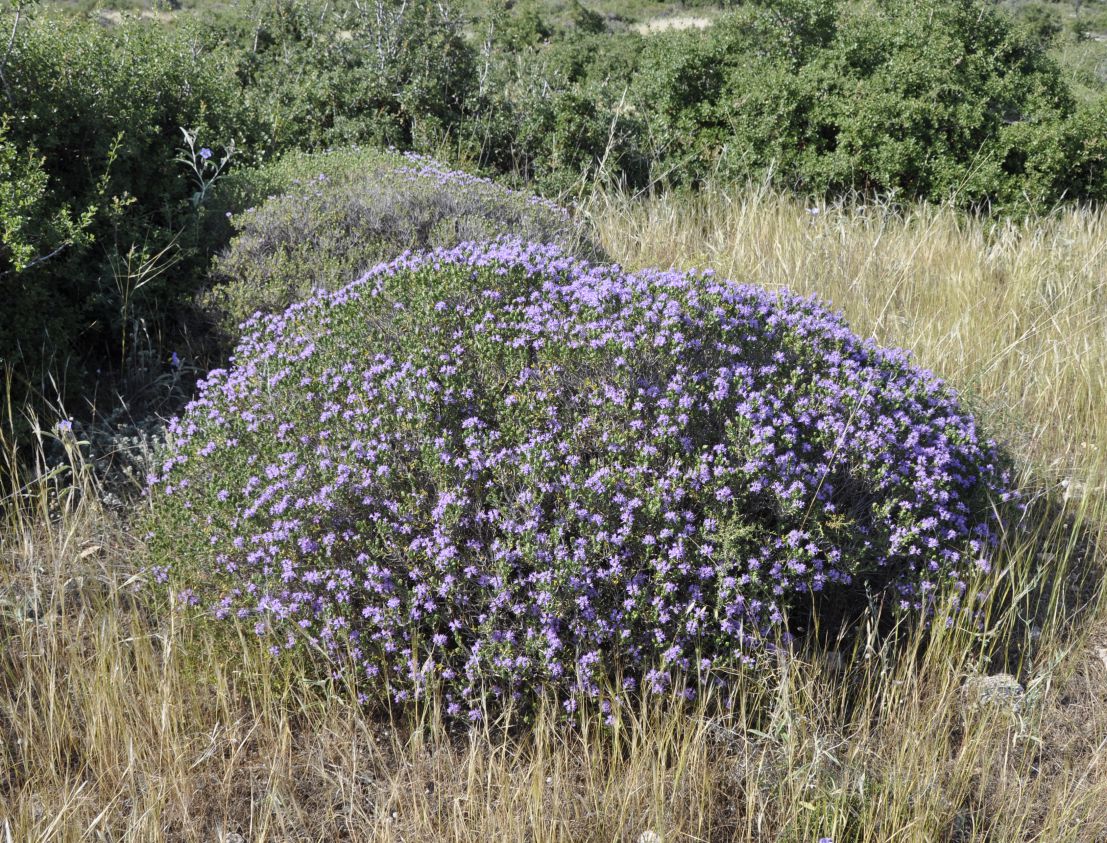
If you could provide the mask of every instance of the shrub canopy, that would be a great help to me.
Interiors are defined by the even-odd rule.
[[[788,186],[831,195],[857,191],[1012,210],[1046,209],[1063,200],[1102,200],[1107,194],[1107,153],[1102,108],[1077,105],[1062,72],[1038,41],[999,9],[971,0],[921,0],[907,4],[885,0],[863,3],[814,0],[753,2],[714,25],[707,35],[682,33],[650,40],[643,56],[638,100],[647,114],[658,153],[673,160],[676,177],[693,180],[714,173],[726,178],[761,177],[767,172]]]
[[[226,334],[237,338],[237,325],[257,312],[279,312],[319,288],[334,290],[378,264],[409,250],[419,251],[511,235],[533,242],[550,242],[596,254],[565,208],[532,194],[510,190],[487,179],[451,169],[425,155],[354,149],[286,156],[275,163],[228,179],[225,192],[231,196],[261,187],[277,192],[232,219],[237,234],[216,262],[213,279],[217,283],[206,298]]]
[[[197,187],[180,161],[183,127],[197,132],[197,147],[213,147],[219,156],[232,142],[248,148],[256,135],[228,54],[205,44],[190,25],[171,28],[133,20],[109,28],[84,18],[43,16],[31,18],[18,28],[6,57],[2,128],[0,134],[0,177],[13,188],[0,213],[0,296],[6,309],[0,323],[0,364],[15,366],[13,405],[17,407],[53,381],[65,395],[47,394],[50,400],[95,394],[93,373],[119,373],[137,336],[158,334],[166,322],[177,322],[200,286],[210,253],[211,218],[190,200]]]
[[[159,578],[172,577],[189,599],[222,618],[237,614],[271,642],[273,654],[310,642],[343,663],[352,652],[364,693],[409,700],[433,682],[444,690],[449,714],[465,716],[552,690],[570,708],[587,699],[607,709],[619,701],[618,688],[662,692],[683,673],[715,678],[758,650],[762,637],[781,630],[788,610],[855,583],[888,588],[904,610],[926,606],[940,589],[962,590],[970,572],[989,563],[992,500],[1008,495],[996,452],[938,377],[912,366],[906,354],[862,340],[814,300],[742,285],[706,273],[640,272],[576,262],[554,247],[508,242],[398,258],[336,293],[324,294],[252,325],[229,370],[214,372],[172,431],[170,454],[153,482],[153,545]]]

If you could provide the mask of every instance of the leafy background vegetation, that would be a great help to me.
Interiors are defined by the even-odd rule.
[[[3,365],[3,526],[0,555],[0,833],[16,840],[548,839],[673,840],[1094,840],[1107,838],[1105,526],[1107,522],[1107,257],[1107,3],[968,0],[684,3],[625,0],[474,2],[281,0],[84,3],[6,1],[0,8],[0,361]],[[868,606],[844,630],[815,622],[773,661],[734,678],[728,699],[652,700],[608,730],[540,708],[526,728],[458,730],[445,721],[440,698],[377,717],[306,658],[271,659],[248,625],[227,631],[196,623],[186,607],[145,587],[151,548],[137,521],[146,474],[162,453],[163,428],[209,369],[225,364],[243,316],[281,306],[315,285],[338,287],[368,264],[409,248],[454,244],[471,227],[483,235],[523,231],[628,268],[712,266],[723,276],[830,299],[858,335],[907,349],[950,382],[1014,461],[1026,511],[1009,525],[991,586],[969,585],[976,624],[895,624]],[[400,190],[408,150],[500,183]],[[1011,673],[1022,686],[998,701],[981,692],[980,676]],[[546,218],[533,194],[557,201],[570,215]]]
[[[78,403],[96,381],[112,396],[144,348],[164,359],[172,345],[207,366],[194,300],[214,285],[210,265],[233,232],[224,215],[245,210],[232,194],[213,190],[194,202],[197,184],[181,157],[183,128],[220,159],[234,145],[229,171],[246,181],[252,168],[290,153],[359,145],[417,150],[556,196],[583,196],[600,183],[629,190],[696,189],[706,181],[762,181],[824,198],[847,195],[940,202],[994,215],[1046,212],[1059,204],[1096,202],[1107,196],[1107,119],[1099,26],[1106,15],[1098,3],[1006,6],[963,0],[836,2],[751,0],[722,7],[548,2],[477,4],[255,0],[241,4],[98,7],[9,3],[4,14],[12,36],[3,64],[5,179],[14,189],[5,201],[0,278],[12,314],[0,329],[0,356],[14,371],[22,395]],[[695,22],[697,27],[642,30],[649,20]]]

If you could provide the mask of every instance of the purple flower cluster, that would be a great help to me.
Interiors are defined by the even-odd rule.
[[[627,691],[664,692],[689,675],[711,682],[756,653],[765,637],[781,630],[787,610],[817,592],[860,581],[890,582],[903,608],[924,607],[937,591],[958,590],[995,542],[989,504],[1010,494],[996,451],[938,378],[911,365],[907,354],[861,340],[816,301],[736,283],[704,273],[640,272],[578,262],[552,246],[503,242],[400,257],[335,293],[321,293],[277,316],[254,319],[229,371],[213,371],[183,417],[171,424],[171,452],[153,483],[155,553],[193,600],[221,618],[238,616],[271,642],[272,652],[305,645],[331,653],[336,671],[399,701],[419,696],[431,681],[444,690],[450,715],[476,718],[489,706],[552,690],[569,709],[589,700],[609,715]]]

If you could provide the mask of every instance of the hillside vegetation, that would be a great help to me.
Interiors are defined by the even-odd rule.
[[[3,64],[6,121],[0,127],[4,179],[13,187],[0,211],[0,279],[13,314],[0,330],[0,357],[14,368],[17,405],[30,396],[85,412],[83,396],[98,394],[94,411],[110,411],[108,395],[135,390],[133,373],[175,350],[205,367],[213,361],[202,344],[206,323],[193,305],[217,281],[207,270],[234,232],[225,215],[244,212],[243,193],[218,190],[223,175],[239,178],[289,153],[358,145],[420,151],[557,196],[581,197],[599,183],[631,189],[697,189],[706,181],[761,181],[816,196],[925,200],[998,215],[1045,213],[1058,205],[1098,202],[1107,195],[1107,108],[1096,68],[1078,73],[1063,57],[1092,43],[1090,35],[1050,29],[1049,20],[974,0],[929,0],[913,4],[753,0],[714,10],[711,27],[640,35],[608,8],[520,2],[484,12],[427,0],[366,4],[312,0],[267,0],[101,22],[100,18],[20,1],[3,13],[13,38]],[[1079,18],[1090,26],[1099,4],[1086,3]],[[643,3],[626,21],[648,19],[651,6]]]
[[[1107,630],[1101,563],[1107,480],[1104,385],[1104,218],[1079,211],[1017,225],[967,221],[952,211],[919,211],[906,216],[876,208],[823,208],[816,218],[799,202],[766,191],[710,192],[693,201],[605,198],[592,209],[606,250],[629,266],[671,260],[713,264],[771,287],[785,282],[842,303],[857,331],[915,345],[923,362],[941,367],[1018,454],[1023,487],[1034,502],[1032,536],[1005,556],[999,588],[984,604],[984,626],[907,630],[889,640],[864,625],[843,643],[805,639],[771,668],[742,678],[730,714],[654,703],[612,734],[583,718],[573,731],[544,716],[513,737],[482,729],[451,736],[433,702],[390,720],[368,716],[340,689],[307,680],[310,664],[273,662],[248,628],[231,637],[188,623],[182,610],[134,593],[134,575],[145,559],[144,544],[81,483],[86,474],[29,483],[5,531],[4,764],[4,813],[16,839],[77,840],[89,830],[148,839],[210,840],[222,830],[250,839],[630,839],[651,828],[671,839],[748,840],[1095,840],[1107,832],[1107,772],[1103,765]],[[966,704],[966,678],[1003,670],[1016,674],[1027,690],[1018,706]]]
[[[715,4],[555,0],[510,3],[253,1],[100,6],[14,2],[0,7],[9,42],[0,69],[0,841],[515,840],[1086,843],[1107,839],[1107,135],[1102,2],[763,0]]]

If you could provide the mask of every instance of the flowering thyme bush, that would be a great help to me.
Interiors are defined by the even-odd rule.
[[[390,260],[408,249],[418,251],[510,235],[529,241],[558,243],[567,248],[582,245],[580,233],[564,208],[540,197],[514,191],[481,177],[449,169],[428,156],[342,149],[331,153],[291,156],[288,164],[278,163],[255,176],[278,193],[233,218],[238,234],[215,265],[216,285],[208,299],[225,334],[235,337],[238,324],[257,312],[279,312],[319,288],[335,290],[382,260]]]
[[[941,587],[963,588],[966,574],[986,561],[994,535],[987,516],[992,500],[1008,496],[996,453],[936,376],[913,367],[906,354],[863,341],[817,302],[696,273],[650,271],[634,274],[573,261],[555,247],[505,242],[398,258],[348,286],[252,323],[229,371],[213,372],[184,416],[171,425],[171,451],[153,485],[156,575],[174,579],[190,601],[222,618],[245,618],[277,653],[306,643],[333,654],[338,665],[352,652],[360,686],[406,701],[435,681],[453,715],[479,717],[485,706],[553,691],[569,709],[590,699],[606,712],[620,697],[612,687],[662,693],[684,674],[712,678],[755,653],[761,636],[780,630],[786,611],[817,592],[861,580],[890,583],[903,608],[920,607]]]

